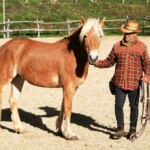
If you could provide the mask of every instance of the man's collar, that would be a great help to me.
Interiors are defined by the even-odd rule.
[[[127,46],[128,47],[133,45],[137,43],[138,39],[139,38],[134,38],[136,39],[132,42],[125,42],[124,37],[121,42],[121,44]]]

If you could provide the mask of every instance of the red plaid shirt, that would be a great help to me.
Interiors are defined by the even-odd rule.
[[[126,46],[123,41],[120,41],[115,44],[114,45],[112,50],[108,56],[105,60],[98,60],[95,65],[97,67],[101,68],[105,68],[113,66],[115,64],[116,64],[115,68],[115,72],[113,77],[112,80],[116,86],[117,86],[122,89],[129,90],[134,90],[138,88],[141,77],[142,79],[143,71],[145,76],[150,77],[150,58],[148,55],[147,49],[145,45],[145,44],[138,40],[131,46]]]

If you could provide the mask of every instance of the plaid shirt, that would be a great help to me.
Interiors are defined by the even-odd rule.
[[[115,72],[113,77],[112,80],[116,86],[117,86],[122,89],[129,90],[134,90],[138,88],[140,80],[142,77],[144,71],[144,75],[150,78],[150,58],[148,55],[147,49],[145,45],[145,44],[138,40],[133,44],[130,46],[126,46],[123,40],[121,41],[120,41],[115,44],[114,45],[112,50],[108,56],[105,60],[98,60],[95,65],[97,67],[101,68],[105,68],[113,66],[115,64],[116,64],[115,68]]]

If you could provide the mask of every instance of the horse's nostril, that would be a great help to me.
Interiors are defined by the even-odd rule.
[[[90,60],[92,60],[92,56],[90,54],[89,56]]]
[[[93,56],[94,55],[89,55],[89,58],[92,60],[97,60],[98,58],[98,56],[97,55]]]
[[[98,55],[96,58],[97,61],[98,57]]]
[[[89,55],[89,60],[91,64],[94,64],[98,58],[98,56],[96,55],[92,56],[94,55]]]

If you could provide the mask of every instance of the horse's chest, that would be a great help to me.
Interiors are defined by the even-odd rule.
[[[78,72],[76,68],[76,74],[77,80],[79,85],[83,83],[85,80],[88,74],[88,65],[87,63],[84,67],[80,67],[80,69],[78,69]]]
[[[87,76],[83,76],[83,77],[78,79],[78,84],[80,85],[85,81],[86,77]]]

